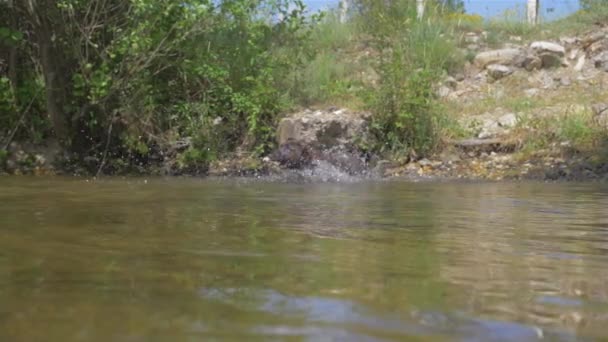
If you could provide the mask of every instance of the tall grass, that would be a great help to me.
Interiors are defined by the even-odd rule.
[[[310,38],[309,52],[312,56],[302,68],[294,71],[295,73],[289,76],[293,82],[291,86],[291,99],[295,105],[304,106],[315,106],[327,104],[338,105],[355,103],[357,96],[356,91],[361,88],[360,71],[365,68],[360,57],[361,53],[358,49],[359,45],[359,33],[354,22],[341,22],[336,12],[327,12],[312,30]]]
[[[374,67],[379,76],[378,86],[372,89],[367,100],[368,106],[373,113],[372,131],[376,138],[376,144],[372,147],[378,151],[390,154],[407,154],[421,156],[431,153],[438,146],[446,121],[440,109],[435,92],[435,85],[446,74],[460,69],[464,62],[464,57],[457,48],[457,40],[453,26],[445,23],[443,8],[427,8],[425,20],[417,20],[413,1],[395,1],[388,7],[371,0],[363,1],[363,17],[359,18],[361,26],[370,37],[378,56],[374,63]]]

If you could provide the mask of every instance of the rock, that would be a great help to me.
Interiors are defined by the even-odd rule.
[[[464,41],[469,44],[477,44],[479,43],[481,39],[477,34],[473,32],[470,32],[465,35]]]
[[[594,118],[596,122],[599,126],[603,128],[608,129],[608,103],[598,103],[600,104],[595,104],[591,106],[593,113],[594,111]]]
[[[568,54],[568,58],[572,60],[577,59],[577,56],[579,56],[580,50],[578,49],[572,49]]]
[[[487,70],[489,75],[494,79],[497,80],[503,78],[512,74],[513,70],[510,68],[504,65],[496,64],[492,64],[487,66]]]
[[[559,82],[561,86],[567,87],[571,85],[571,79],[568,77],[564,76],[559,78]]]
[[[586,49],[594,43],[603,39],[606,38],[606,32],[600,31],[594,31],[582,38],[582,43],[584,48]]]
[[[444,82],[444,84],[448,87],[452,89],[456,89],[457,85],[458,87],[458,82],[454,77],[450,76],[448,76]]]
[[[47,161],[46,162],[46,158],[43,155],[39,154],[35,154],[34,157],[34,162],[36,166],[41,167],[45,165]]]
[[[418,165],[422,167],[428,167],[432,165],[432,162],[429,160],[425,158],[418,161]]]
[[[445,98],[449,96],[451,94],[452,90],[448,87],[444,85],[442,87],[441,85],[437,91],[437,95],[441,98]]]
[[[604,51],[598,55],[593,59],[595,67],[598,69],[608,72],[608,51]]]
[[[544,72],[545,73],[542,73],[538,79],[542,84],[542,88],[540,89],[551,89],[555,87],[554,80],[554,78],[547,74],[549,73]]]
[[[447,150],[442,152],[439,156],[439,157],[443,163],[450,164],[456,163],[461,161],[461,158],[459,154],[453,151],[452,151]]]
[[[189,148],[192,144],[192,138],[190,137],[185,137],[180,139],[179,139],[171,143],[169,147],[169,150],[173,152],[182,152]]]
[[[361,153],[356,149],[356,142],[366,139],[367,133],[369,113],[355,112],[344,109],[331,108],[327,110],[305,110],[291,115],[281,120],[278,126],[277,135],[279,147],[272,155],[272,159],[289,168],[300,168],[305,167],[317,160],[325,161],[343,170],[351,172],[359,171],[362,167]]]
[[[385,177],[387,174],[387,170],[393,166],[391,162],[387,160],[381,160],[376,163],[376,164],[372,170],[371,169],[371,174],[374,175],[381,177]]]
[[[542,62],[542,67],[545,68],[554,68],[558,67],[562,65],[562,59],[560,56],[553,53],[543,53],[539,55],[539,57]]]
[[[480,68],[484,68],[489,65],[494,64],[511,65],[515,65],[524,58],[523,53],[521,49],[513,48],[508,48],[504,49],[494,50],[482,52],[476,55],[474,62],[475,65]]]
[[[556,43],[544,41],[538,41],[530,44],[530,48],[534,51],[539,54],[550,53],[548,54],[556,55],[560,57],[564,57],[566,50],[562,45]]]
[[[582,54],[578,59],[574,67],[574,70],[578,72],[582,71],[584,67],[586,60],[586,55]]]
[[[540,92],[541,91],[537,88],[531,88],[526,90],[525,89],[524,94],[528,97],[533,97],[537,96]]]
[[[488,139],[493,138],[497,136],[501,135],[506,131],[502,128],[501,128],[497,121],[495,121],[490,119],[485,121],[482,125],[481,129],[477,135],[477,138],[482,139]]]
[[[608,47],[608,40],[601,40],[592,44],[586,48],[586,50],[589,54],[593,55],[600,52],[605,51]]]
[[[597,115],[601,115],[608,111],[608,103],[599,103],[591,106],[593,112],[597,117]]]
[[[294,140],[289,140],[280,145],[278,149],[271,155],[270,159],[279,162],[283,166],[290,168],[301,168],[310,165],[312,158],[310,153],[302,143]]]
[[[534,55],[528,55],[530,56],[526,56],[523,62],[523,66],[527,71],[531,71],[539,69],[542,67],[542,61],[538,56]]]
[[[353,112],[343,109],[337,109],[325,111],[318,110],[316,111],[306,110],[294,114],[284,119],[279,123],[278,132],[278,141],[279,145],[289,140],[299,141],[307,145],[311,145],[325,147],[331,147],[343,144],[347,144],[359,138],[366,132],[369,115],[368,113]]]
[[[497,122],[500,127],[507,128],[511,128],[515,127],[518,121],[518,117],[513,113],[509,113],[500,117]]]
[[[549,42],[543,41],[532,42],[530,46],[531,50],[535,52],[538,56],[542,62],[542,68],[549,68],[561,66],[563,62],[561,58],[565,56],[566,51],[564,47],[556,43]]]
[[[578,38],[574,37],[561,37],[560,39],[560,43],[563,45],[570,46],[574,45],[578,42]]]
[[[323,151],[321,155],[317,159],[327,162],[333,166],[337,167],[337,168],[350,174],[359,174],[363,172],[367,169],[367,163],[360,153],[356,151],[350,151],[340,148],[334,148],[332,149]]]
[[[18,167],[17,162],[13,159],[8,159],[6,162],[5,166],[7,171],[12,172],[13,172],[18,169]]]

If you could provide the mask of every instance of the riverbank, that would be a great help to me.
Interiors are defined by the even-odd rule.
[[[542,150],[533,155],[525,156],[519,151],[504,152],[500,144],[482,144],[478,141],[461,141],[452,147],[446,147],[439,153],[429,158],[408,161],[384,160],[366,161],[362,156],[357,162],[361,168],[354,172],[323,160],[313,160],[305,166],[296,168],[288,167],[268,157],[258,158],[243,156],[216,161],[205,172],[195,172],[168,168],[167,164],[176,165],[176,161],[128,168],[121,172],[95,174],[78,164],[71,164],[57,155],[53,155],[53,149],[29,146],[8,157],[7,167],[0,171],[0,175],[32,175],[41,176],[56,175],[79,176],[130,175],[218,177],[275,177],[282,180],[292,180],[335,181],[365,179],[401,179],[418,181],[423,180],[478,180],[501,181],[524,180],[549,181],[593,181],[608,182],[608,164],[594,155],[583,155],[574,151],[569,151],[561,146],[550,151]]]
[[[369,41],[371,32],[357,33],[350,25],[331,21],[319,23],[314,32],[322,53],[308,65],[311,76],[320,76],[327,71],[327,80],[301,80],[313,93],[326,92],[291,106],[292,112],[274,112],[261,123],[254,107],[239,111],[238,115],[254,115],[254,120],[236,119],[223,112],[200,114],[198,106],[189,116],[187,128],[152,126],[142,130],[137,120],[130,122],[119,116],[107,122],[109,129],[98,130],[94,139],[81,146],[73,141],[87,140],[84,134],[73,137],[71,147],[66,150],[47,132],[34,139],[35,125],[19,119],[7,136],[0,137],[0,172],[7,174],[123,175],[216,176],[320,175],[320,180],[350,177],[425,179],[519,180],[608,180],[608,27],[600,21],[590,21],[583,12],[545,28],[475,26],[473,18],[463,14],[439,14],[436,20],[447,28],[429,34],[438,40],[430,42],[415,35],[431,28],[414,26],[408,36],[398,36],[422,54],[396,60],[391,48],[383,50]],[[427,48],[437,48],[431,55],[443,64],[417,69],[413,66]],[[336,75],[331,70],[319,71],[324,53],[330,53],[329,67],[339,67],[353,72]],[[344,29],[335,36],[327,35],[334,26]],[[464,25],[451,23],[453,15],[468,23]],[[32,131],[20,136],[14,132],[25,129]],[[159,106],[158,114],[173,108]],[[193,117],[204,121],[194,124]]]

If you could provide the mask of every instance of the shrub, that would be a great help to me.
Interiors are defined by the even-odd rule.
[[[446,122],[440,114],[435,92],[435,85],[446,72],[451,72],[460,68],[464,62],[464,57],[459,53],[453,38],[454,33],[448,26],[441,23],[441,19],[444,14],[442,7],[435,11],[431,8],[426,20],[416,20],[414,2],[400,1],[391,2],[392,6],[386,6],[370,0],[361,2],[364,11],[360,20],[362,26],[372,37],[372,41],[380,56],[375,66],[380,79],[377,87],[373,89],[368,99],[369,108],[374,112],[372,129],[377,141],[375,148],[382,152],[403,154],[413,152],[417,155],[429,154],[438,145],[440,133]]]

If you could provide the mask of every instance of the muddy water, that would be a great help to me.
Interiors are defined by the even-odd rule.
[[[608,188],[595,184],[475,184],[372,182],[345,184],[283,184],[269,182],[141,179],[90,181],[75,179],[0,177],[0,341],[284,341],[539,341],[608,340]]]

